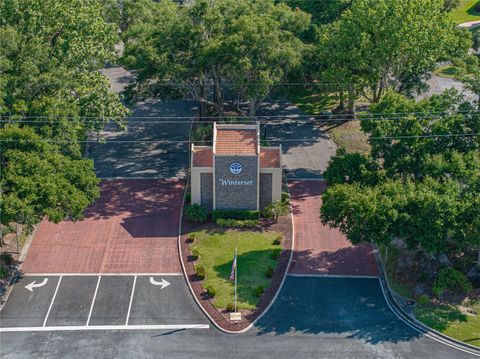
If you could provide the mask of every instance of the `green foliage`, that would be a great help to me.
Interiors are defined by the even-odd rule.
[[[6,278],[8,275],[8,269],[1,265],[0,266],[0,278]]]
[[[254,296],[258,297],[258,298],[262,296],[264,292],[264,287],[260,285],[260,286],[255,287],[254,292],[253,290]]]
[[[197,239],[197,234],[195,233],[190,233],[188,237],[188,242],[192,243],[193,242]]]
[[[283,239],[283,234],[282,236],[281,234],[277,236],[272,243],[274,245],[280,245]]]
[[[254,228],[258,226],[259,222],[258,220],[244,220],[226,219],[220,218],[216,220],[216,224],[221,227],[230,228]]]
[[[218,219],[226,219],[247,220],[258,220],[260,215],[260,212],[256,210],[213,210],[211,214],[213,222],[214,221]]]
[[[216,291],[214,287],[210,285],[208,287],[207,285],[206,291],[209,297],[211,298],[215,297],[216,293]]]
[[[282,249],[280,248],[277,248],[273,249],[270,257],[275,260],[276,260],[281,257]]]
[[[193,205],[188,205],[185,209],[185,214],[188,221],[194,222],[201,223],[206,221],[208,217],[208,212],[205,207],[202,206],[197,204],[191,204]]]
[[[0,254],[0,262],[1,264],[5,264],[7,266],[11,265],[13,262],[13,258],[11,254],[9,253],[4,252]]]
[[[348,154],[344,148],[339,148],[334,157],[330,159],[327,170],[323,174],[324,178],[328,185],[360,182],[366,184],[374,184],[381,180],[382,176],[377,163],[368,156],[356,152]]]
[[[193,247],[191,250],[191,257],[196,260],[197,259],[199,258],[199,252],[198,247]]]
[[[279,217],[287,215],[289,212],[289,206],[288,202],[276,201],[275,201],[270,204],[263,210],[263,214],[265,218],[273,219],[276,223],[277,222]]]
[[[433,293],[437,296],[440,296],[444,290],[448,289],[453,290],[457,290],[464,294],[468,294],[472,289],[472,285],[463,273],[451,267],[447,267],[440,270],[432,288]]]
[[[422,294],[418,299],[418,304],[424,306],[429,305],[430,303],[430,299],[428,295],[426,294]]]
[[[226,306],[226,311],[229,312],[233,312],[235,311],[235,307],[233,303],[228,303]]]
[[[265,274],[266,278],[270,278],[272,277],[274,272],[274,268],[273,267],[269,266],[266,271]]]
[[[204,279],[206,275],[206,271],[204,266],[200,264],[196,264],[198,265],[195,265],[195,272],[198,278],[199,277],[200,279]]]

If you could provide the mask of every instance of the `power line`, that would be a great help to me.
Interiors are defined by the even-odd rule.
[[[0,142],[7,143],[16,143],[20,142],[37,143],[54,143],[58,144],[69,143],[96,143],[100,144],[115,143],[164,143],[168,144],[173,143],[190,143],[194,142],[211,143],[238,143],[238,141],[228,140],[201,140],[197,141],[183,140],[107,140],[103,141],[93,140],[80,140],[76,141],[66,140],[38,140],[24,139],[20,140],[16,139],[8,139],[6,140],[0,140]],[[367,140],[378,140],[397,139],[434,138],[457,137],[473,137],[480,136],[480,133],[448,133],[444,134],[434,134],[412,135],[382,136],[376,136],[368,137]],[[300,142],[315,141],[317,138],[298,138],[294,139],[268,139],[269,142]],[[255,140],[253,141],[244,141],[243,144],[259,143]]]

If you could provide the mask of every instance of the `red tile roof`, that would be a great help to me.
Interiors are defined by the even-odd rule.
[[[216,155],[253,155],[257,154],[257,148],[258,144],[257,139],[257,131],[254,129],[229,129],[221,128],[217,129],[216,142]]]
[[[263,168],[279,168],[280,166],[280,158],[281,154],[280,153],[280,149],[276,148],[261,148],[260,155],[260,167]]]
[[[211,148],[204,148],[194,147],[193,156],[193,167],[212,167],[213,165],[213,152]]]

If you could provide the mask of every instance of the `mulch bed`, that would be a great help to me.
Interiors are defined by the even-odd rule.
[[[292,250],[292,223],[291,214],[280,218],[277,223],[272,223],[265,221],[261,221],[261,227],[260,231],[274,231],[282,233],[284,236],[282,243],[283,250],[278,260],[277,266],[271,279],[271,283],[262,296],[255,310],[240,310],[243,319],[239,322],[231,322],[227,311],[215,307],[202,287],[202,280],[196,276],[194,266],[195,261],[190,256],[190,251],[188,239],[188,234],[193,231],[197,231],[218,228],[217,226],[211,223],[201,224],[194,224],[190,223],[185,219],[182,220],[182,233],[180,241],[181,249],[181,255],[184,263],[187,276],[194,293],[201,305],[219,327],[229,331],[241,331],[250,325],[267,307],[273,299],[281,284],[284,274],[288,268],[289,257]]]

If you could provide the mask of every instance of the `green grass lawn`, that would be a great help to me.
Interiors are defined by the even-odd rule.
[[[480,4],[480,0],[464,0],[460,6],[456,9],[451,12],[452,18],[456,24],[458,24],[471,21],[480,20],[480,13],[475,10],[475,6],[477,3]]]
[[[254,232],[227,230],[218,230],[213,232],[201,231],[196,233],[197,239],[189,246],[198,248],[199,258],[196,264],[202,264],[206,270],[206,276],[202,287],[212,286],[215,290],[214,305],[219,308],[226,308],[227,304],[233,304],[234,298],[234,282],[229,280],[235,248],[238,250],[237,263],[237,304],[239,309],[254,309],[260,298],[254,294],[255,287],[262,286],[265,290],[270,284],[271,280],[264,275],[269,267],[275,268],[278,260],[270,258],[273,252],[281,249],[281,245],[272,245],[273,240],[280,235],[275,232]]]
[[[480,347],[480,303],[476,303],[468,307],[476,313],[474,314],[466,314],[461,312],[457,306],[449,305],[427,306],[418,306],[415,310],[415,317],[432,328],[437,330],[449,336],[473,345]]]
[[[446,66],[441,66],[437,68],[434,72],[435,75],[446,78],[455,78],[459,75],[460,71],[461,70],[457,67],[452,65],[444,65]]]

